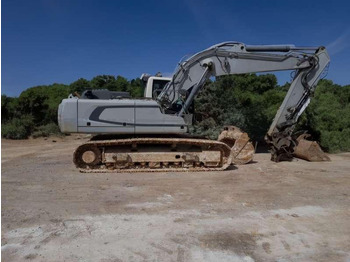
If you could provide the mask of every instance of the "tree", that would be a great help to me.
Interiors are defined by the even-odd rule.
[[[70,84],[69,87],[70,93],[78,92],[80,94],[84,91],[91,88],[91,82],[83,78],[79,78],[79,79]]]
[[[134,97],[143,97],[144,89],[143,84],[140,78],[136,78],[131,80],[129,85],[128,86],[127,90],[133,98]]]
[[[191,129],[193,133],[210,137],[216,139],[223,126],[228,125],[236,125],[249,134],[253,141],[262,141],[272,121],[288,90],[290,84],[286,83],[282,86],[278,86],[276,76],[269,74],[264,75],[246,74],[217,77],[215,82],[208,81],[205,88],[201,90],[195,101],[195,126]],[[100,75],[89,81],[83,78],[78,79],[69,85],[59,84],[45,85],[32,87],[22,92],[18,98],[2,95],[1,101],[2,115],[2,132],[5,137],[18,139],[26,137],[31,134],[40,135],[47,135],[57,131],[57,110],[59,103],[71,93],[75,91],[82,92],[86,89],[97,88],[103,88],[115,91],[128,91],[132,97],[142,97],[144,91],[142,81],[138,78],[129,81],[122,76]],[[307,130],[316,140],[320,141],[321,146],[329,152],[350,151],[350,85],[340,87],[329,80],[321,80],[318,85],[313,98],[305,113],[301,115],[296,130]]]
[[[67,98],[70,93],[70,87],[66,85],[63,84],[59,84],[55,83],[55,84],[47,86],[42,88],[42,93],[46,95],[47,97],[46,101],[45,102],[48,106],[44,121],[45,125],[51,122],[57,123],[57,113],[58,105],[61,103],[62,99]]]
[[[18,102],[19,107],[20,111],[23,115],[28,114],[32,116],[33,118],[34,123],[39,124],[37,125],[43,124],[44,121],[46,117],[47,110],[49,107],[47,103],[45,103],[48,98],[49,97],[45,94],[41,93],[42,87],[41,86],[37,87],[30,88],[22,92],[19,97]]]
[[[91,88],[94,89],[107,89],[111,91],[125,91],[123,92],[130,90],[130,84],[127,79],[119,75],[118,75],[116,79],[114,76],[110,75],[101,75],[94,77],[91,81]]]
[[[107,89],[112,90],[116,89],[116,79],[114,76],[110,75],[99,75],[95,77],[90,81],[92,90],[93,89]]]
[[[302,117],[299,125],[299,129],[304,129],[311,133],[314,139],[319,140],[322,147],[330,152],[350,151],[350,86],[340,86],[335,84],[329,80],[321,80],[318,85],[315,92],[314,97],[311,102],[305,113]]]
[[[2,124],[7,122],[13,118],[16,117],[20,116],[20,113],[18,109],[18,98],[14,97],[9,97],[5,95],[2,95],[1,98],[1,111],[2,115],[1,122]]]
[[[114,91],[124,91],[124,92],[128,90],[129,83],[127,79],[119,75],[118,75],[113,86],[110,87],[109,90]]]
[[[283,93],[277,85],[277,80],[275,76],[270,74],[266,75],[244,74],[246,75],[234,75],[217,77],[216,81],[208,85],[205,89],[201,91],[195,103],[198,121],[194,129],[195,133],[204,134],[216,139],[218,134],[224,125],[235,125],[247,132],[252,139],[258,141],[263,141],[266,132],[270,124],[271,115],[267,115],[276,105],[281,103],[283,99]],[[271,96],[275,99],[268,103],[268,96]],[[268,95],[263,95],[268,92]]]

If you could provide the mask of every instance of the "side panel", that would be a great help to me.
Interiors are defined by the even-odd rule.
[[[163,114],[160,109],[158,104],[154,101],[149,101],[135,100],[135,134],[164,134],[185,133],[189,130],[183,118],[171,115]]]
[[[110,133],[127,134],[134,133],[135,130],[134,125],[134,116],[135,112],[134,105],[134,100],[106,100],[96,99],[98,100],[90,99],[78,99],[78,132],[87,133]]]
[[[112,134],[169,134],[184,133],[188,132],[188,128],[183,118],[172,115],[163,114],[160,109],[158,103],[152,100],[135,100],[123,99],[119,100],[83,99],[66,99],[60,104],[58,117],[59,119],[59,124],[62,132],[71,133],[97,133],[101,134],[105,133]]]

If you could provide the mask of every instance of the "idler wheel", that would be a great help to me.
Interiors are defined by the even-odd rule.
[[[99,149],[96,146],[92,145],[83,145],[79,147],[78,147],[74,154],[74,161],[75,165],[79,168],[88,168],[86,167],[95,168],[101,161],[101,153]]]

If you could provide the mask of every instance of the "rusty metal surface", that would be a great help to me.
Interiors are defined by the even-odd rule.
[[[110,163],[119,162],[128,162],[130,163],[135,162],[139,163],[144,162],[179,162],[183,163],[188,162],[221,162],[221,155],[219,151],[203,151],[201,152],[151,152],[133,152],[123,153],[109,152],[105,153],[105,163],[112,162]]]
[[[74,153],[73,161],[81,172],[133,172],[176,171],[207,171],[224,170],[231,164],[232,158],[232,152],[229,146],[221,142],[202,139],[180,138],[132,138],[128,139],[122,139],[90,141],[78,147]],[[84,162],[83,157],[85,153],[90,151],[94,151],[96,155],[100,157],[98,161],[94,161],[94,165]],[[186,150],[181,152],[181,146],[189,148],[194,147],[193,151]],[[140,152],[137,152],[139,145],[148,146]],[[96,153],[96,149],[100,150],[100,154]],[[90,157],[86,160],[90,161]]]
[[[228,168],[226,167],[219,167],[215,168],[211,167],[212,168],[206,167],[186,168],[178,167],[180,168],[169,168],[164,167],[160,168],[148,168],[120,169],[108,169],[104,168],[94,169],[89,169],[79,168],[80,173],[131,173],[152,172],[194,172],[213,171],[222,171]]]
[[[311,136],[307,134],[301,134],[297,139],[297,145],[294,149],[294,153],[293,154],[295,157],[303,159],[312,162],[330,161],[330,159],[324,152],[321,148],[316,141],[310,141],[305,139]]]
[[[96,157],[93,151],[86,151],[82,154],[82,158],[84,162],[89,163],[93,163],[95,161]]]
[[[241,131],[238,127],[232,126],[228,126],[221,133],[217,140],[225,143],[231,147],[232,155],[232,162],[235,164],[246,164],[252,161],[255,151],[254,147],[250,141],[248,134]]]

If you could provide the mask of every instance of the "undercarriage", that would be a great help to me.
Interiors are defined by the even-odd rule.
[[[221,134],[218,141],[200,138],[193,138],[189,136],[177,137],[147,137],[112,139],[107,139],[103,140],[103,137],[95,137],[90,141],[78,147],[74,153],[73,161],[78,169],[83,172],[97,172],[120,171],[124,172],[167,171],[217,171],[227,169],[232,163],[239,164],[245,164],[252,160],[254,152],[254,148],[249,140],[248,136],[237,128],[233,127],[228,127]]]

